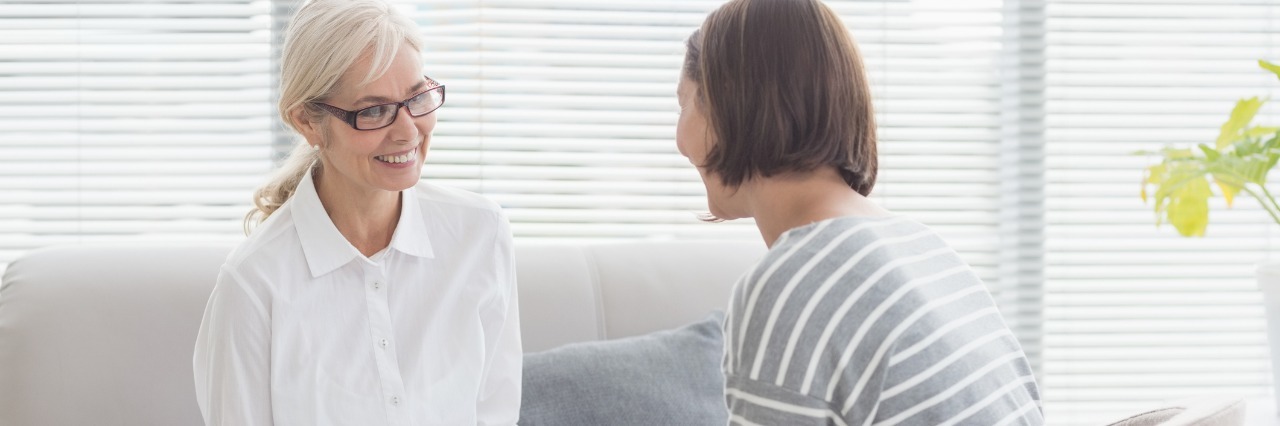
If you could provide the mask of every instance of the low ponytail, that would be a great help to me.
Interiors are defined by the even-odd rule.
[[[320,167],[319,156],[319,150],[313,148],[306,143],[299,141],[279,169],[274,172],[267,183],[256,190],[253,195],[254,208],[247,214],[244,220],[244,229],[247,236],[252,231],[253,227],[260,223],[281,207],[293,194],[308,171]]]

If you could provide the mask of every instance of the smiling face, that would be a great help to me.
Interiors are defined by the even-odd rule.
[[[412,117],[406,108],[399,108],[395,122],[386,127],[374,130],[356,130],[336,117],[326,114],[321,122],[303,126],[302,132],[313,145],[320,144],[325,184],[346,190],[361,191],[401,191],[418,183],[431,135],[437,121],[435,112],[419,117]],[[401,46],[389,69],[381,77],[363,86],[356,85],[373,65],[370,55],[365,55],[344,73],[335,94],[322,102],[349,111],[354,111],[380,104],[403,101],[427,89],[427,81],[420,70],[422,62],[419,53],[406,43]]]

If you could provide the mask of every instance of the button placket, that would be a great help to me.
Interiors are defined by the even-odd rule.
[[[390,424],[395,425],[408,424],[404,413],[398,408],[402,401],[405,390],[394,351],[389,350],[393,332],[388,300],[389,296],[387,279],[382,268],[370,264],[365,271],[365,293],[367,305],[368,322],[370,329],[369,337],[374,348],[373,356],[381,384],[382,397],[386,400]]]

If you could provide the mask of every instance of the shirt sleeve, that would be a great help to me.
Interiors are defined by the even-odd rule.
[[[731,374],[726,377],[726,401],[730,416],[730,425],[776,425],[819,426],[842,425],[847,424],[844,417],[829,402],[771,383],[757,381],[738,375]]]
[[[238,275],[224,267],[221,271],[206,308],[195,346],[193,365],[197,401],[206,425],[271,425],[273,421],[269,388],[270,330],[269,315],[262,300],[249,291]]]
[[[486,358],[483,366],[481,383],[477,397],[477,424],[486,426],[515,425],[519,417],[522,387],[522,345],[521,341],[514,252],[509,224],[504,215],[498,214],[498,228],[495,233],[494,251],[498,278],[501,286],[501,296],[496,303],[482,311],[482,321],[486,336]]]

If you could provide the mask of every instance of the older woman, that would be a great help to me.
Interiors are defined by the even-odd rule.
[[[206,309],[195,349],[194,370],[199,406],[208,425],[337,425],[516,424],[521,391],[521,345],[509,224],[497,205],[477,195],[419,181],[436,119],[435,111],[445,102],[445,87],[423,74],[422,40],[414,23],[381,0],[313,0],[299,8],[286,34],[282,60],[280,110],[283,120],[303,137],[279,173],[254,195],[256,207],[246,219],[246,229],[256,224],[249,237],[226,259]]]
[[[792,425],[838,425],[1043,424],[1036,382],[1021,347],[1000,316],[982,282],[945,242],[923,224],[889,213],[868,199],[877,173],[876,129],[867,79],[858,50],[838,16],[817,0],[733,0],[713,12],[690,38],[678,93],[682,110],[676,137],[679,150],[698,168],[706,187],[710,214],[718,219],[754,218],[765,243],[771,248],[761,262],[740,281],[731,300],[725,326],[726,395],[733,424]]]

